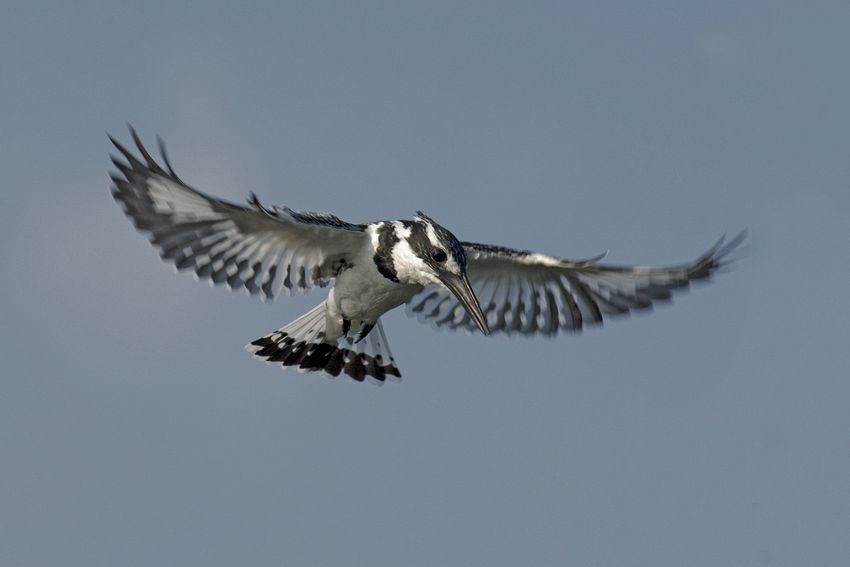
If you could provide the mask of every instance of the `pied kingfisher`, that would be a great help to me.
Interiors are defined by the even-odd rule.
[[[295,211],[287,207],[264,207],[252,193],[246,207],[210,197],[184,183],[173,171],[162,140],[158,140],[165,169],[154,160],[131,126],[130,131],[142,159],[109,136],[126,161],[110,155],[119,172],[111,172],[112,194],[139,231],[145,232],[162,257],[180,270],[192,270],[198,278],[272,300],[281,292],[293,293],[334,283],[325,300],[295,321],[250,343],[245,349],[267,362],[337,376],[342,372],[360,382],[367,378],[377,383],[400,376],[379,317],[406,302],[408,312],[440,327],[492,334],[556,335],[559,331],[578,331],[585,325],[599,325],[606,316],[650,308],[654,301],[668,300],[673,290],[687,287],[690,281],[709,277],[745,236],[743,232],[724,245],[723,239],[692,263],[672,267],[612,266],[597,263],[603,257],[574,261],[523,250],[459,241],[452,233],[419,211],[414,219],[351,224],[331,214]]]

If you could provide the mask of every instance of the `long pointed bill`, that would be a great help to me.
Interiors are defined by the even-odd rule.
[[[460,276],[448,272],[444,272],[438,275],[443,283],[457,298],[477,325],[484,335],[489,335],[490,331],[477,299],[466,275]]]

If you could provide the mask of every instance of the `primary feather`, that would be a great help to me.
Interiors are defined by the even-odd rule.
[[[694,280],[706,279],[722,265],[725,257],[746,237],[743,232],[724,245],[723,239],[692,263],[672,267],[618,266],[598,264],[596,259],[577,261],[559,258],[529,251],[469,242],[462,242],[468,261],[467,272],[492,333],[535,335],[553,335],[561,331],[577,331],[588,325],[601,324],[605,315],[622,315],[634,310],[648,309],[656,302],[669,300],[673,291],[686,287]],[[444,289],[432,285],[408,301],[407,312],[438,327],[474,331],[476,325],[454,297]]]
[[[134,141],[143,159],[139,159],[116,140],[111,140],[126,161],[112,157],[118,172],[112,174],[113,195],[139,230],[146,232],[163,259],[175,265],[178,270],[191,270],[200,278],[272,300],[283,290],[290,293],[328,284],[351,260],[351,253],[366,240],[365,225],[350,224],[330,214],[294,211],[286,207],[265,208],[253,194],[247,206],[237,205],[205,195],[182,182],[170,166],[163,147],[162,151],[167,170],[160,166],[146,150],[135,131],[131,130]]]

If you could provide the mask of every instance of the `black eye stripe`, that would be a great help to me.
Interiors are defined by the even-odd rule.
[[[424,222],[418,220],[411,223],[410,234],[406,239],[414,253],[420,258],[432,264],[443,265],[450,258],[455,262],[461,270],[465,270],[467,262],[465,252],[460,242],[447,230],[433,222],[430,225],[436,237],[436,243],[428,234],[429,225]],[[437,254],[438,250],[443,254]]]

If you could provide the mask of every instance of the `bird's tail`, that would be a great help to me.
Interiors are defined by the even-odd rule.
[[[280,363],[283,368],[295,367],[300,371],[321,371],[333,377],[343,373],[360,382],[368,377],[371,382],[382,383],[388,378],[398,380],[401,376],[390,351],[380,319],[365,338],[356,342],[351,337],[342,337],[338,340],[328,339],[325,334],[326,316],[326,303],[323,302],[291,323],[246,345],[245,349],[269,363]]]

